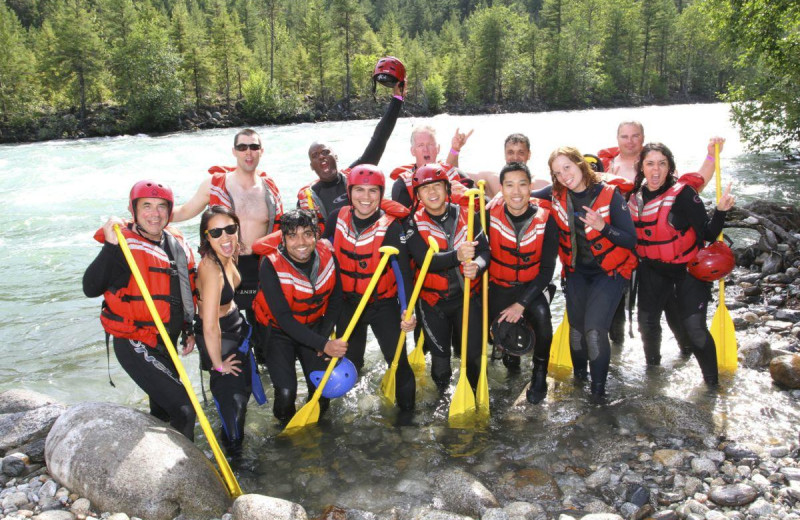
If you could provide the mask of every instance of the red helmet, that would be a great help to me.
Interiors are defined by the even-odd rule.
[[[373,75],[373,80],[392,89],[397,83],[405,82],[406,72],[403,63],[398,59],[392,56],[388,56],[383,58],[379,59],[375,67]]]
[[[733,252],[728,245],[721,241],[717,241],[700,250],[692,261],[688,265],[688,272],[697,279],[708,282],[712,282],[721,279],[732,271],[735,266],[735,260]]]
[[[174,205],[174,197],[172,189],[165,184],[159,183],[153,180],[141,180],[133,185],[130,192],[129,201],[129,210],[133,217],[136,218],[135,210],[136,202],[139,198],[144,198],[148,197],[159,198],[166,200],[168,204],[170,218],[171,217]]]
[[[383,173],[377,166],[369,164],[362,164],[352,168],[347,176],[348,196],[352,187],[358,185],[362,185],[379,186],[382,199],[385,188],[385,177]]]
[[[445,182],[449,190],[450,183],[447,175],[439,164],[433,163],[417,168],[412,177],[412,188],[415,194],[419,187],[437,182]]]

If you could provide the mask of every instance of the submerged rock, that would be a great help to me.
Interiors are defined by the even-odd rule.
[[[712,501],[718,505],[728,507],[736,507],[745,505],[751,503],[757,498],[759,493],[757,489],[749,485],[740,483],[712,488],[709,497]]]
[[[738,349],[738,358],[742,366],[749,368],[761,368],[769,365],[772,357],[772,350],[770,344],[766,339],[757,337],[748,336],[739,342]]]
[[[69,408],[54,424],[47,439],[45,455],[48,469],[55,479],[71,490],[88,499],[101,511],[121,511],[150,520],[171,520],[180,514],[190,518],[206,518],[219,517],[231,504],[226,489],[216,470],[200,449],[182,435],[162,422],[144,413],[121,406],[107,403],[84,403]]]
[[[434,478],[436,494],[443,505],[442,509],[465,515],[480,517],[485,509],[500,507],[496,497],[483,484],[470,474],[460,469],[440,471]]]
[[[559,500],[562,495],[561,489],[555,479],[548,473],[537,468],[525,468],[504,473],[498,480],[496,488],[497,494],[506,500],[532,502],[547,500]]]
[[[792,389],[796,389],[800,388],[800,354],[795,354],[791,355],[785,355],[774,358],[770,363],[769,368],[772,379],[777,383],[781,385]]]

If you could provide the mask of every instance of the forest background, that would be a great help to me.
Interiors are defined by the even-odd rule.
[[[401,59],[409,72],[406,111],[410,114],[519,112],[726,100],[732,103],[732,116],[752,150],[775,149],[788,154],[800,144],[800,2],[791,0],[119,0],[0,0],[0,142],[11,142],[226,126],[376,117],[382,112],[388,90],[380,89],[375,99],[370,75],[379,56],[394,55]]]

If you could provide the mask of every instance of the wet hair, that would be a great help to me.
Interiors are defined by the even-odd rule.
[[[645,158],[649,152],[655,151],[660,153],[666,157],[669,169],[667,178],[665,181],[665,186],[670,186],[675,183],[677,179],[676,172],[676,164],[672,152],[663,143],[657,142],[652,142],[644,145],[639,157],[636,167],[636,175],[634,181],[634,186],[633,191],[635,192],[639,190],[644,181],[643,166]]]
[[[619,123],[617,131],[617,135],[619,135],[619,132],[622,127],[628,125],[633,125],[639,128],[639,129],[643,137],[644,135],[644,131],[642,123],[638,121],[632,120],[628,121],[624,121]]]
[[[583,175],[583,179],[586,185],[587,189],[601,182],[601,178],[600,174],[594,171],[577,148],[568,146],[562,146],[553,151],[550,155],[548,162],[552,179],[553,193],[560,195],[565,187],[561,182],[557,180],[556,176],[552,169],[552,165],[555,159],[559,156],[564,156],[579,167]]]
[[[419,133],[424,133],[422,132],[428,133],[432,135],[435,140],[436,138],[436,130],[432,126],[426,125],[423,125],[416,127],[412,130],[410,138],[410,143],[413,147],[415,143],[414,140],[415,136]]]
[[[234,141],[234,146],[238,145],[238,140],[240,136],[256,137],[261,144],[261,139],[259,134],[254,130],[250,128],[246,128],[241,130],[235,134]]]
[[[499,174],[500,184],[503,184],[506,173],[516,171],[522,171],[525,175],[529,183],[532,181],[532,177],[529,168],[524,164],[520,162],[512,162],[504,165]]]
[[[209,228],[209,222],[214,216],[221,215],[225,215],[232,219],[238,228],[237,236],[241,244],[241,231],[240,220],[233,210],[224,206],[218,205],[212,205],[202,213],[199,228],[200,240],[200,244],[198,248],[198,253],[203,257],[209,255],[219,263],[220,262],[212,247],[208,236],[206,232]]]
[[[312,229],[315,235],[319,235],[319,228],[316,214],[308,210],[300,209],[294,209],[283,214],[280,221],[280,228],[283,234],[292,234],[296,232],[297,228],[303,227]]]
[[[510,144],[516,144],[520,143],[524,144],[530,152],[531,147],[530,145],[530,141],[528,137],[520,133],[512,133],[505,139],[504,144],[504,148]]]

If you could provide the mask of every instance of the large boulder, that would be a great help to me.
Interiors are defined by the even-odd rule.
[[[6,453],[10,450],[19,448],[24,445],[36,444],[47,436],[50,428],[58,417],[67,407],[56,402],[47,396],[35,392],[23,390],[10,390],[0,394],[0,453]]]
[[[304,508],[298,504],[292,502],[277,498],[255,494],[246,494],[239,497],[233,502],[232,511],[234,520],[307,520],[307,514]]]
[[[124,511],[130,515],[151,520],[170,520],[179,515],[189,519],[220,517],[231,505],[225,486],[214,467],[199,448],[182,435],[162,422],[146,414],[123,406],[107,403],[83,403],[67,409],[54,424],[46,440],[45,457],[49,473],[64,486],[83,497],[88,498],[97,509],[103,511]]]
[[[771,376],[775,382],[785,387],[796,389],[800,388],[800,354],[793,354],[775,357],[770,363],[769,368]]]

